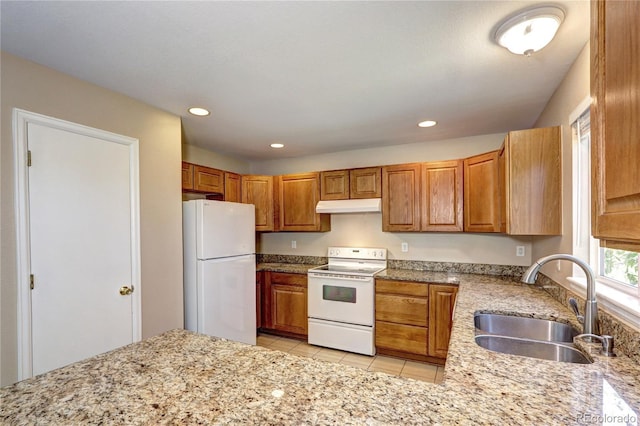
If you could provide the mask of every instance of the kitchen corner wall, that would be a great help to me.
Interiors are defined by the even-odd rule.
[[[18,108],[132,137],[139,139],[140,177],[140,213],[142,300],[142,338],[183,326],[182,252],[181,167],[181,126],[179,117],[157,109],[130,98],[3,52],[1,56],[1,194],[1,213],[0,349],[0,387],[17,381],[17,308],[13,146],[12,137],[12,108]]]
[[[258,252],[266,254],[284,254],[318,256],[326,256],[327,246],[368,246],[388,248],[390,259],[511,265],[529,265],[531,261],[531,237],[513,237],[497,234],[441,233],[396,233],[382,232],[382,220],[380,212],[360,214],[333,214],[331,218],[331,231],[326,233],[283,232],[277,233],[261,233],[258,239]],[[252,173],[272,175],[417,162],[424,162],[463,158],[498,149],[502,144],[505,134],[491,134],[457,139],[346,151],[328,154],[251,163]],[[525,246],[525,257],[515,257],[517,245]],[[401,242],[408,242],[409,252],[401,252]],[[292,241],[296,241],[296,248],[292,249]]]
[[[573,169],[572,165],[573,151],[573,146],[570,116],[590,95],[590,44],[587,43],[571,66],[567,73],[536,122],[535,127],[543,127],[561,125],[563,129],[563,157],[562,161],[563,175],[563,232],[561,236],[553,237],[534,237],[533,242],[533,260],[553,253],[573,253],[573,208],[572,203]],[[567,262],[554,262],[542,268],[542,272],[555,281],[565,286],[569,285],[566,277],[573,275],[572,263]],[[560,270],[556,269],[559,264]]]

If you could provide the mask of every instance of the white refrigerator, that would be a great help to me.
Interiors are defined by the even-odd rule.
[[[185,310],[185,328],[192,331],[254,345],[256,344],[256,291],[255,250],[255,205],[207,200],[192,200],[183,203],[184,298]]]

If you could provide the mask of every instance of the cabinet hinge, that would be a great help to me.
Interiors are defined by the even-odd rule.
[[[31,152],[29,149],[27,152],[27,166],[30,167],[31,167],[32,163],[32,159]]]
[[[30,289],[33,290],[34,288],[34,274],[30,274]]]

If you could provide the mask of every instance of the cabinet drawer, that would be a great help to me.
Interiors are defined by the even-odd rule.
[[[429,292],[429,288],[428,284],[403,281],[388,280],[376,279],[376,293],[382,293],[399,294],[413,296],[428,297]]]
[[[428,329],[425,327],[421,327],[389,323],[381,321],[376,321],[375,338],[376,347],[411,353],[423,355],[427,355],[427,343]]]
[[[271,280],[271,284],[281,284],[298,286],[307,287],[307,276],[302,274],[281,273],[275,272],[270,272]]]
[[[376,320],[426,327],[428,324],[428,299],[401,295],[381,294],[376,294],[375,299],[375,316]]]

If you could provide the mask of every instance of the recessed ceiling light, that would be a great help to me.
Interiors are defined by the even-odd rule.
[[[199,107],[192,107],[187,110],[193,115],[200,116],[206,116],[210,115],[210,111],[209,111],[206,109]]]
[[[418,124],[419,127],[426,128],[435,126],[438,123],[435,121],[431,120],[427,120],[419,123]]]
[[[522,11],[509,18],[499,26],[494,36],[495,41],[500,45],[506,48],[512,53],[528,56],[544,47],[551,42],[564,18],[564,13],[562,9],[552,6],[547,6]]]
[[[284,144],[280,143],[273,143],[269,145],[271,146],[270,147],[278,149],[279,148],[283,148],[284,146]]]

